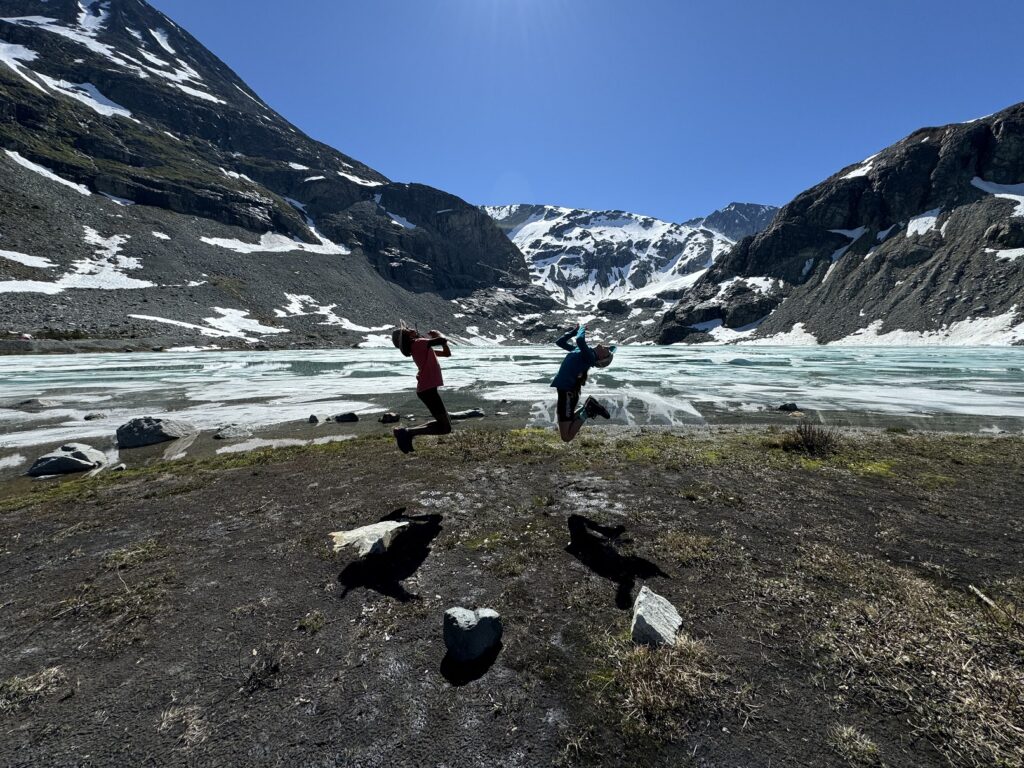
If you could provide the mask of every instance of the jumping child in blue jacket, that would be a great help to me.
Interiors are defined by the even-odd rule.
[[[551,384],[558,391],[557,419],[561,438],[565,443],[573,440],[587,419],[600,415],[607,420],[611,415],[594,397],[589,397],[582,407],[577,408],[582,386],[586,383],[588,370],[592,367],[604,368],[611,364],[615,350],[614,346],[599,344],[592,348],[586,343],[584,326],[579,326],[557,339],[556,344],[568,352]],[[575,346],[569,340],[575,337]]]

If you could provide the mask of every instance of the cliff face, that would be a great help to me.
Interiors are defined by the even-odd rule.
[[[427,322],[451,322],[454,307],[446,300],[500,287],[521,289],[527,302],[545,298],[530,288],[523,256],[483,212],[452,195],[422,185],[394,183],[365,164],[305,136],[263,102],[245,83],[187,32],[141,0],[0,0],[0,250],[29,258],[0,258],[0,283],[13,329],[30,331],[45,326],[115,337],[150,334],[157,327],[183,335],[184,323],[197,324],[216,307],[230,307],[289,326],[276,312],[298,294],[362,318],[366,326],[384,322],[395,312]],[[40,296],[60,296],[49,304],[89,307],[85,329],[62,311],[41,309]],[[130,317],[143,299],[169,313],[161,327]],[[77,274],[99,270],[122,276],[87,288]],[[106,242],[118,237],[117,254],[101,257],[88,232]],[[345,328],[320,325],[315,334],[343,332]]]
[[[856,165],[848,167],[801,195],[779,211],[766,231],[740,241],[706,273],[665,317],[657,334],[660,343],[756,338],[797,331],[824,343],[853,338],[862,342],[899,331],[956,343],[957,338],[983,340],[968,329],[991,325],[1001,343],[1016,340],[1024,308],[1024,105],[1017,105],[992,116],[967,123],[924,129]]]

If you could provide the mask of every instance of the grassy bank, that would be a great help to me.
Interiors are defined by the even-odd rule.
[[[383,437],[174,463],[47,486],[0,500],[2,642],[9,651],[0,662],[0,758],[15,763],[29,751],[43,764],[141,762],[155,754],[158,764],[458,765],[1024,765],[1024,579],[1024,531],[1018,509],[1024,486],[1024,440],[892,433],[795,436],[790,430],[693,433],[594,429],[567,447],[549,430],[465,430],[401,456]],[[506,622],[505,644],[493,666],[472,679],[454,675],[442,664],[441,613],[453,604],[496,608]],[[370,572],[327,550],[327,533],[376,521],[400,509],[420,533],[400,558]],[[684,617],[684,634],[674,649],[635,649],[628,639],[631,600],[643,583],[671,600]]]

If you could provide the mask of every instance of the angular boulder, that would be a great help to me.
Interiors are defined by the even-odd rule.
[[[149,417],[135,418],[117,429],[117,439],[118,447],[127,449],[148,446],[181,438],[193,434],[197,431],[194,426],[185,422]]]
[[[791,403],[785,403],[779,406],[777,410],[783,412],[791,412],[789,413],[800,411],[799,406],[795,403],[789,402]]]
[[[631,633],[633,642],[639,645],[658,646],[675,644],[678,633],[682,625],[682,619],[673,605],[666,599],[644,586],[640,591],[634,603]]]
[[[88,445],[79,443],[69,443],[54,451],[39,458],[28,471],[28,476],[35,477],[76,473],[90,471],[106,464],[106,457],[102,452]]]
[[[396,413],[392,412],[388,412],[381,415],[379,422],[383,424],[387,424],[398,423],[401,417]]]
[[[214,439],[219,440],[243,439],[252,437],[252,432],[246,427],[236,424],[229,424],[220,428],[214,436]]]
[[[399,532],[408,527],[411,523],[396,521],[384,521],[351,530],[331,533],[334,552],[339,552],[347,547],[355,551],[357,557],[362,558],[372,555],[378,555],[386,552]]]
[[[353,412],[348,412],[350,413],[339,414],[332,417],[333,421],[337,423],[353,423],[359,421],[359,416]]]
[[[490,609],[471,610],[455,606],[445,612],[443,622],[443,636],[446,648],[451,658],[459,662],[473,662],[496,648],[501,641],[503,633],[503,626],[499,613]]]

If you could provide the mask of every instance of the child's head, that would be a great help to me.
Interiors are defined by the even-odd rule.
[[[606,368],[613,362],[616,347],[603,344],[598,344],[595,348],[596,361],[595,366],[599,368]]]
[[[403,324],[400,328],[395,328],[392,332],[392,341],[395,347],[399,349],[405,357],[411,356],[412,350],[412,342],[418,335],[415,330],[407,328]]]

